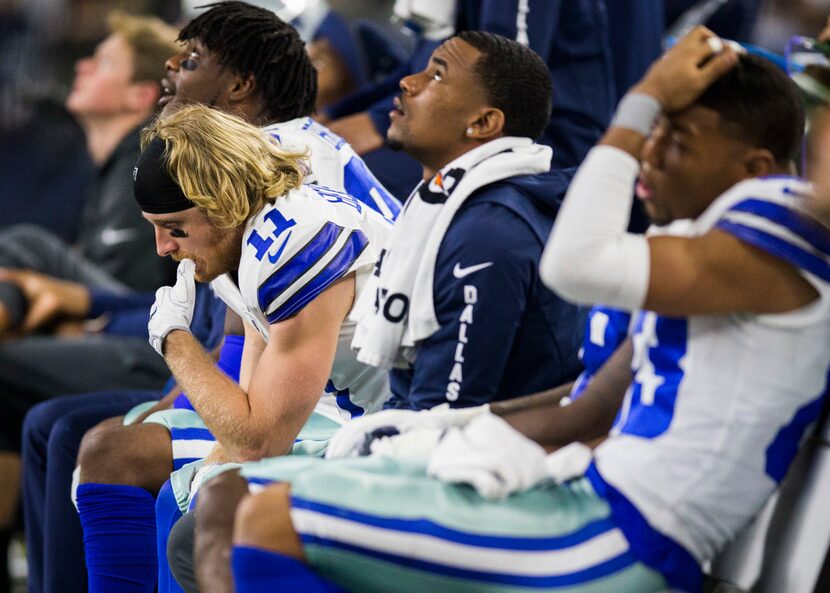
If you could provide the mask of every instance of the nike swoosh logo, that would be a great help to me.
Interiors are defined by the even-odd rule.
[[[453,276],[458,279],[463,278],[478,271],[485,269],[493,265],[493,262],[484,262],[486,263],[478,264],[462,268],[459,263],[456,263],[453,272]]]
[[[134,228],[116,229],[109,228],[103,230],[100,235],[100,242],[109,246],[132,240],[137,237],[139,230]]]
[[[289,239],[291,235],[292,231],[289,231],[282,243],[277,250],[273,254],[269,252],[267,257],[272,264],[277,262],[286,246]]]

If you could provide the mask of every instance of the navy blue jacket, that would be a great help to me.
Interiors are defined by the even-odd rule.
[[[90,289],[91,305],[87,317],[92,318],[108,314],[108,322],[103,330],[104,334],[148,338],[147,328],[150,309],[155,300],[155,294],[151,292],[136,292],[125,294],[115,294],[99,289]],[[224,324],[226,305],[213,292],[208,285],[197,283],[194,312],[191,324],[191,333],[209,352],[219,344],[224,334]]]
[[[560,299],[542,284],[538,270],[539,260],[573,170],[556,170],[540,175],[515,177],[488,186],[471,195],[453,219],[439,250],[436,263],[433,297],[440,329],[418,345],[417,358],[412,369],[392,371],[390,376],[393,395],[386,407],[424,409],[449,401],[452,406],[464,407],[528,394],[559,385],[575,378],[581,369],[578,353],[584,329],[585,311]]]

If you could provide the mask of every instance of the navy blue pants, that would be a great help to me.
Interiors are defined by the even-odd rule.
[[[26,416],[23,428],[23,506],[29,575],[28,580],[28,593],[85,593],[87,589],[87,578],[84,560],[83,535],[77,513],[70,499],[71,480],[81,440],[85,432],[107,418],[124,414],[138,403],[160,398],[163,393],[156,391],[112,391],[86,394],[50,400],[34,406]]]

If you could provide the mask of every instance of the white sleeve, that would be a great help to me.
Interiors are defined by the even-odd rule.
[[[627,229],[631,208],[631,194],[639,168],[637,160],[622,150],[607,146],[597,146],[591,150],[572,181],[541,259],[540,266],[541,277],[547,286],[568,300],[580,303],[599,303],[631,311],[641,308],[648,290],[650,258],[648,242],[644,236],[628,233]]]

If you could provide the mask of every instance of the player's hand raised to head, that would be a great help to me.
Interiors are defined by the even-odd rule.
[[[700,26],[690,32],[651,66],[645,75],[631,91],[650,95],[659,101],[664,113],[671,114],[690,107],[710,85],[738,64],[738,54],[732,43],[725,43],[707,28]]]

